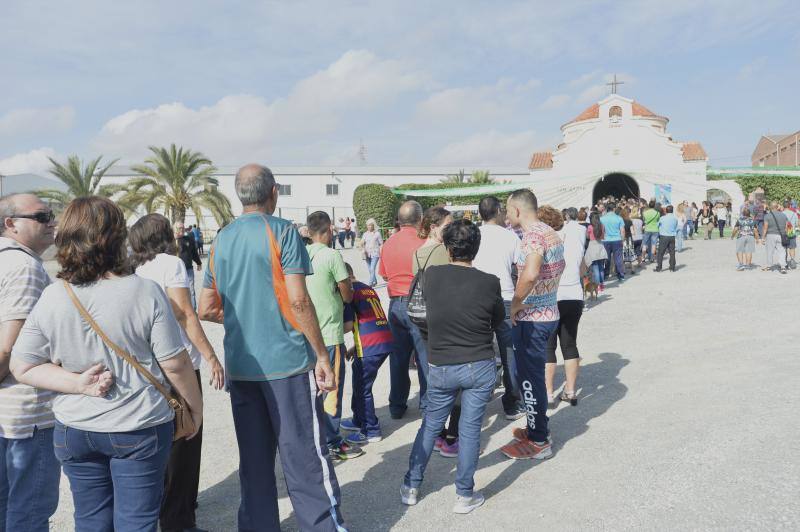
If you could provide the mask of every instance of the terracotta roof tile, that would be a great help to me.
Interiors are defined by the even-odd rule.
[[[586,109],[574,119],[570,122],[577,122],[585,120],[594,119],[599,118],[599,105],[596,103]]]
[[[682,144],[682,152],[684,161],[694,161],[707,160],[708,158],[707,154],[699,142],[686,142]]]
[[[529,165],[529,169],[548,169],[553,167],[552,152],[535,152],[532,157]]]

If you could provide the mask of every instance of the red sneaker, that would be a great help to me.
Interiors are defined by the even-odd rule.
[[[530,459],[544,460],[553,456],[551,445],[549,442],[540,445],[530,441],[526,438],[524,441],[514,440],[500,449],[501,452],[508,457],[515,460]]]

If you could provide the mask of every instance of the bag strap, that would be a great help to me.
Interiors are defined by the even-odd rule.
[[[442,244],[437,244],[431,251],[426,259],[425,264],[420,269],[419,265],[419,258],[416,252],[415,252],[414,256],[417,263],[418,268],[418,272],[417,275],[418,275],[422,272],[424,272],[427,267],[428,262],[430,261],[433,254],[437,248],[444,245]]]
[[[783,236],[786,232],[786,228],[785,227],[782,229],[780,228],[778,222],[777,224],[777,219],[774,213],[774,211],[770,211],[771,216],[772,216],[775,223],[776,227],[778,227],[779,235]]]
[[[72,302],[82,317],[90,326],[106,345],[120,357],[131,365],[155,387],[165,398],[172,408],[175,400],[171,395],[168,389],[145,368],[137,360],[121,347],[115,343],[105,334],[80,301],[71,286],[67,281],[63,280],[63,284]]]

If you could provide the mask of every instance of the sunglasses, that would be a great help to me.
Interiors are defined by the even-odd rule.
[[[52,223],[56,219],[55,214],[51,211],[43,211],[32,214],[24,215],[16,215],[11,218],[31,219],[41,224],[48,224]]]

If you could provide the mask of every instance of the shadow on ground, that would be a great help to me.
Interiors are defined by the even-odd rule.
[[[386,530],[399,523],[408,508],[399,501],[399,487],[406,469],[413,441],[409,441],[401,446],[384,453],[381,461],[366,471],[361,479],[349,482],[341,486],[343,501],[342,506],[345,519],[350,530]],[[580,391],[578,407],[561,407],[549,418],[556,455],[573,439],[587,432],[591,421],[601,416],[626,395],[628,388],[620,381],[619,373],[631,362],[616,353],[601,353],[600,361],[582,367],[579,380]],[[238,473],[233,473],[221,482],[203,491],[199,497],[198,524],[217,523],[212,529],[235,529],[239,497]],[[520,475],[536,466],[537,462],[532,460],[512,461],[497,451],[481,455],[477,469],[492,467],[500,463],[509,465],[487,485],[478,487],[487,499],[500,494],[515,482]],[[457,461],[433,456],[426,471],[426,479],[421,490],[422,498],[451,486]],[[486,448],[487,442],[492,435],[509,429],[509,422],[504,419],[497,393],[485,415],[493,420],[481,430],[482,448]],[[389,422],[388,406],[379,409],[379,417],[384,421],[384,436],[387,436],[402,424],[415,421],[419,415],[408,415],[402,420]],[[293,512],[282,521],[281,528],[285,530],[297,530]],[[280,477],[278,483],[278,497],[288,497],[286,485]],[[410,399],[408,404],[416,404],[416,399]]]

